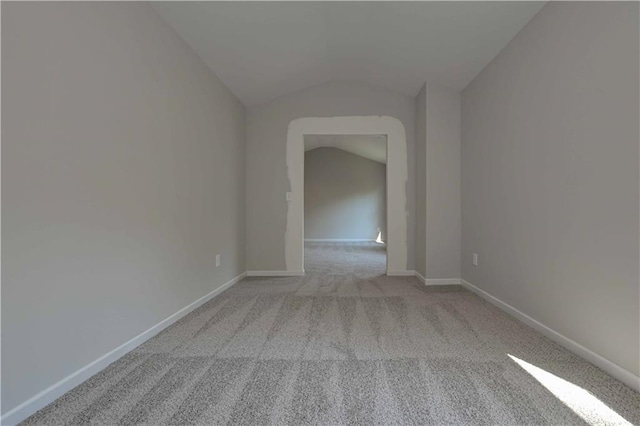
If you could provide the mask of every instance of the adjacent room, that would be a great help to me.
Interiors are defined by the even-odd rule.
[[[462,1],[387,2],[121,1],[1,2],[2,271],[1,276],[1,425],[56,425],[629,425],[640,424],[640,2]]]
[[[382,275],[386,274],[386,173],[387,142],[386,135],[304,135],[304,229],[305,273],[331,273],[337,271],[347,272],[362,269]]]

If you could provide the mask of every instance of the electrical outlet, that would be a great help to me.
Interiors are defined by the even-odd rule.
[[[216,267],[220,266],[220,255],[218,255],[220,254],[216,255],[216,260],[215,258],[216,266]]]
[[[473,257],[472,262],[474,266],[478,266],[478,255],[477,253],[473,253]]]

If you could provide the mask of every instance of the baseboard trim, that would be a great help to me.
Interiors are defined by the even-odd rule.
[[[415,276],[416,272],[413,270],[387,270],[386,275],[389,276]]]
[[[461,281],[463,286],[494,305],[528,325],[567,349],[598,367],[604,371],[636,391],[640,392],[640,377],[639,377],[609,360],[545,325],[503,301],[463,279]]]
[[[375,239],[304,239],[305,242],[374,242],[377,240]]]
[[[417,277],[420,282],[427,286],[446,285],[460,285],[462,281],[460,278],[452,278],[430,279],[426,278],[421,274],[417,271],[413,271],[415,276]]]
[[[305,270],[300,271],[276,270],[261,271],[247,271],[246,275],[249,277],[278,277],[299,276],[305,276]]]
[[[10,410],[0,418],[0,424],[7,426],[12,426],[22,421],[94,375],[135,348],[185,316],[244,278],[247,273],[242,273],[214,290],[171,315],[145,331],[54,384]]]
[[[448,285],[460,285],[461,283],[461,279],[459,278],[444,278],[442,279],[426,279],[424,283],[429,286]]]

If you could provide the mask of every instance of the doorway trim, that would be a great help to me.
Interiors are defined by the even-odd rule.
[[[399,119],[388,116],[346,116],[342,117],[308,117],[295,119],[289,123],[287,135],[286,158],[287,174],[291,192],[287,196],[287,216],[285,236],[285,259],[287,272],[292,275],[304,275],[304,135],[387,135],[387,141],[387,198],[386,202],[387,218],[387,275],[407,275],[407,200],[406,187],[408,179],[408,164],[405,128]]]

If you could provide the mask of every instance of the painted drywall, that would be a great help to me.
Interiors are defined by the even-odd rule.
[[[463,279],[637,376],[640,372],[639,337],[639,159],[639,3],[607,2],[550,2],[462,93],[462,175]],[[471,266],[472,252],[479,255],[479,267]]]
[[[416,139],[415,143],[416,205],[416,223],[415,227],[416,231],[415,248],[415,269],[423,278],[426,273],[426,170],[426,85],[423,85],[415,100],[416,115],[415,120],[415,135]]]
[[[426,206],[425,211],[426,233],[426,270],[424,276],[429,279],[461,278],[461,227],[460,122],[460,92],[426,83],[426,147],[425,151],[426,159],[425,173],[426,177]]]
[[[244,244],[244,107],[161,18],[146,3],[71,2],[2,3],[2,205],[2,409],[4,413],[245,271]],[[215,254],[221,254],[221,266],[215,267]]]
[[[305,152],[304,175],[304,239],[376,239],[379,230],[386,236],[386,165],[334,148],[318,148]]]
[[[406,157],[411,160],[414,155],[415,99],[377,88],[344,82],[334,82],[311,88],[247,110],[247,161],[246,165],[247,235],[247,266],[249,270],[286,270],[285,247],[285,237],[287,222],[287,209],[286,192],[291,190],[287,175],[286,152],[288,127],[292,120],[305,117],[368,116],[380,115],[394,117],[399,120],[406,130]],[[412,159],[408,164],[408,180],[406,186],[406,208],[407,222],[406,231],[407,269],[413,269],[415,236],[415,194],[414,163]]]
[[[460,117],[460,92],[428,83],[422,87],[416,98],[416,154],[415,158],[416,170],[416,271],[427,279],[459,279],[461,275],[461,236]]]

